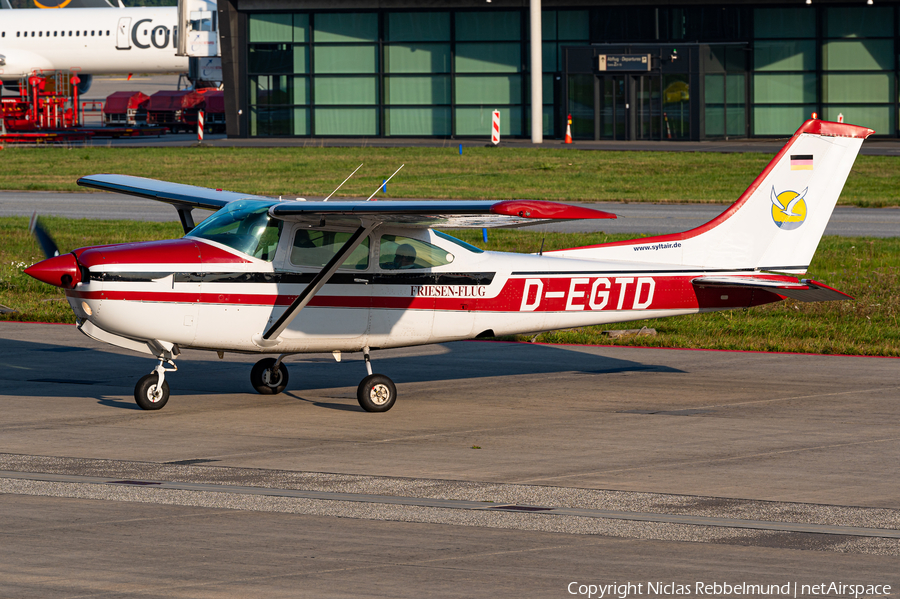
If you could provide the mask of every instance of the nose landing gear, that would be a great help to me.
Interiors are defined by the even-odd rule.
[[[177,367],[172,359],[168,359],[160,358],[158,364],[153,372],[139,379],[135,387],[134,395],[137,405],[144,410],[158,410],[165,406],[169,398],[169,386],[165,379],[165,372],[173,372],[177,371]],[[167,363],[173,367],[168,369],[163,365]]]

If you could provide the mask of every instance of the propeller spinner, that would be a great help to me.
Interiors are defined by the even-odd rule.
[[[74,255],[70,253],[61,255],[55,242],[40,222],[35,212],[30,221],[30,230],[35,237],[47,259],[37,263],[24,270],[25,273],[40,281],[59,287],[71,289],[82,280],[81,269]]]

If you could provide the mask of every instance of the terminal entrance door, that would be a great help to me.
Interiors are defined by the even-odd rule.
[[[662,121],[660,85],[660,75],[640,74],[603,74],[599,75],[569,75],[569,103],[568,112],[573,118],[573,136],[577,139],[612,140],[662,140]]]
[[[661,140],[660,77],[651,75],[605,75],[596,76],[595,107],[595,139],[630,140]]]

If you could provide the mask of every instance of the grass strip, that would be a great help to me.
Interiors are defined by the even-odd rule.
[[[737,199],[773,157],[756,153],[627,152],[516,148],[466,148],[460,157],[456,145],[446,148],[97,148],[7,148],[3,154],[0,190],[86,191],[75,184],[77,177],[99,173],[125,174],[264,195],[292,197],[325,197],[362,162],[366,165],[340,190],[341,197],[368,197],[401,163],[407,166],[389,183],[386,197],[453,199],[540,199],[544,200],[697,203],[730,203]],[[838,203],[866,207],[900,206],[900,161],[897,157],[859,156]]]
[[[789,300],[755,308],[592,327],[540,334],[535,341],[551,343],[625,345],[883,356],[900,356],[900,238],[824,237],[810,267],[809,276],[855,297],[854,301],[806,303]],[[22,269],[41,259],[40,249],[27,231],[27,218],[8,217],[0,219],[0,304],[15,309],[15,313],[0,314],[0,320],[71,323],[75,320],[62,291],[23,275]],[[124,221],[75,220],[46,217],[45,224],[54,235],[62,252],[89,245],[180,237],[181,231],[179,224]],[[488,242],[483,243],[480,230],[450,231],[456,236],[485,250],[536,253],[543,242],[545,251],[624,239],[630,235],[540,233],[518,229],[490,231]],[[603,334],[603,330],[640,328],[645,326],[657,329],[658,336],[611,339]],[[518,340],[530,340],[533,336],[517,336]]]

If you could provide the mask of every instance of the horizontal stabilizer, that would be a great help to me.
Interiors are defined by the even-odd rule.
[[[77,185],[155,200],[179,206],[212,210],[218,210],[230,202],[243,199],[272,199],[266,197],[169,182],[134,176],[111,174],[97,174],[78,178]]]
[[[271,207],[269,212],[272,217],[283,220],[305,222],[314,224],[326,219],[329,224],[343,224],[357,227],[361,217],[389,225],[410,227],[473,228],[518,227],[563,220],[616,218],[614,214],[589,208],[546,201],[526,200],[496,201],[469,201],[459,200],[437,201],[392,201],[339,201],[335,202],[315,201],[288,201],[279,203]]]
[[[699,287],[730,288],[750,288],[768,291],[784,297],[806,302],[825,301],[840,301],[854,298],[850,296],[818,282],[807,279],[799,281],[787,279],[771,279],[756,277],[719,276],[721,277],[704,277],[693,279],[692,283]]]

